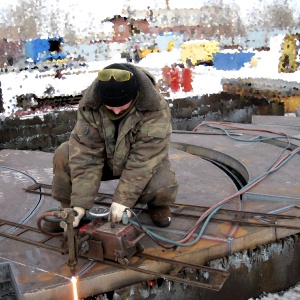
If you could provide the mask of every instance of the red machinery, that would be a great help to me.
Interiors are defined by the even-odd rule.
[[[99,220],[101,219],[97,219],[89,223],[80,228],[78,233],[78,237],[81,242],[79,249],[79,255],[102,261],[105,259],[117,261],[123,265],[128,265],[130,258],[137,252],[142,252],[145,248],[138,242],[146,235],[143,233],[134,226],[129,224],[125,225],[119,223],[115,223]]]
[[[140,243],[140,241],[146,234],[133,225],[109,222],[104,217],[95,218],[77,229],[73,229],[73,222],[76,214],[72,208],[66,208],[63,210],[45,214],[40,217],[38,222],[38,226],[45,234],[54,235],[42,229],[41,222],[45,217],[51,216],[57,219],[61,219],[60,225],[64,230],[64,232],[59,234],[64,236],[64,240],[63,247],[67,247],[69,255],[68,265],[70,268],[72,273],[75,274],[75,271],[78,260],[78,255],[99,261],[109,260],[116,261],[123,265],[128,265],[130,258],[138,252],[143,252],[144,248]]]

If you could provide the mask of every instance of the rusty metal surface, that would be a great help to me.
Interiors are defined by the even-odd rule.
[[[225,209],[219,209],[217,213],[215,213],[211,220],[235,223],[252,226],[261,227],[268,227],[279,228],[294,229],[298,230],[300,227],[296,225],[294,226],[279,224],[280,220],[290,220],[297,221],[298,217],[294,215],[275,214],[276,210],[270,213],[265,213],[257,211],[233,210],[227,208]],[[181,203],[174,203],[170,205],[173,218],[175,216],[183,218],[189,218],[197,220],[198,217],[211,207],[196,205],[198,206]],[[26,192],[44,195],[51,195],[52,186],[48,184],[36,183],[24,189]],[[98,192],[94,202],[109,210],[110,204],[101,200],[109,198],[112,200],[113,194],[107,194]],[[27,230],[26,226],[11,222],[0,219],[0,226],[4,226],[5,224],[9,224],[22,228],[21,234]],[[280,213],[285,212],[293,208],[300,209],[300,206],[296,205],[292,205],[278,210],[276,211]],[[147,212],[147,208],[137,205],[139,213],[143,212]],[[39,191],[43,188],[47,189],[49,191]],[[39,232],[37,229],[33,231]]]
[[[211,158],[216,158],[236,169],[248,180],[265,171],[283,149],[278,146],[264,143],[245,143],[234,141],[223,135],[179,134],[175,133],[171,136],[173,142],[180,146],[185,145],[182,149],[172,149],[170,155],[180,186],[176,203],[209,207],[236,192],[237,188],[228,176],[216,166],[196,155],[203,153]],[[37,181],[52,184],[52,153],[11,150],[1,150],[0,155],[0,199],[1,205],[0,218],[35,227],[37,218],[46,210],[58,205],[50,196],[24,192],[24,189]],[[66,263],[67,259],[64,255],[40,247],[2,238],[0,242],[1,253],[0,258],[1,262],[10,262],[24,299],[72,299],[70,279],[71,273]],[[298,219],[279,220],[287,228],[262,228],[218,220],[211,221],[206,229],[202,239],[195,246],[181,247],[172,251],[163,249],[150,241],[145,241],[147,249],[144,253],[195,264],[203,264],[241,250],[251,249],[260,244],[275,241],[279,238],[299,232],[296,227],[300,226]],[[299,218],[300,212],[298,206],[300,201],[299,176],[300,159],[297,154],[287,166],[275,173],[249,192],[249,197],[241,202],[237,197],[223,208],[253,212],[293,215]],[[153,278],[153,276],[136,272],[132,270],[124,270],[80,258],[78,265],[80,298],[102,293]],[[143,224],[148,224],[150,229],[161,235],[175,240],[180,239],[195,222],[194,218],[186,218],[174,217],[170,228],[155,228],[146,212],[142,212],[140,216]],[[162,272],[169,267],[168,264],[146,261],[143,268]],[[104,183],[99,191],[112,194],[117,181]],[[200,216],[202,212],[194,212],[195,216]],[[53,245],[58,246],[57,240]],[[48,192],[45,186],[43,191]]]
[[[236,299],[240,300],[259,299],[294,300],[299,299],[299,284],[284,293],[288,281],[288,286],[293,286],[299,281],[300,255],[291,255],[291,251],[299,253],[300,249],[299,236],[293,236],[276,242],[271,244],[264,245],[253,251],[246,251],[222,258],[211,262],[211,266],[218,267],[229,271],[230,275],[222,289],[217,292],[206,289],[202,289],[175,283],[165,280],[158,280],[153,282],[152,286],[144,282],[120,289],[114,291],[113,299],[128,300],[152,299],[161,300],[200,299],[219,300],[229,300]],[[266,291],[274,294],[268,295]],[[129,299],[128,295],[132,295]],[[265,257],[268,256],[268,261]]]
[[[265,172],[279,157],[283,149],[272,144],[236,141],[222,135],[214,136],[213,142],[210,135],[202,135],[201,138],[197,135],[190,134],[185,136],[184,141],[181,134],[174,134],[172,137],[173,146],[177,149],[183,150],[196,155],[208,157],[224,163],[239,171],[248,182],[252,180],[259,175]],[[291,161],[287,162],[286,166],[280,169],[267,178],[257,186],[254,187],[243,195],[243,200],[290,201],[300,201],[300,184],[297,176],[292,176],[292,174],[297,174],[300,167],[300,159],[298,154]],[[241,133],[246,140],[250,137],[251,132],[235,131]],[[253,136],[271,136],[268,134],[253,131]],[[291,130],[289,132],[295,133],[294,136],[299,137],[299,132]],[[292,143],[299,145],[299,141],[292,140]],[[253,129],[256,126],[252,125]]]
[[[5,254],[0,259],[15,262],[15,269],[19,269],[18,262],[22,263],[20,281],[24,297],[30,299],[41,297],[41,293],[51,297],[58,292],[64,299],[68,299],[71,273],[66,265],[66,257],[51,252],[46,249],[42,249],[15,241],[5,240],[5,246],[2,241],[1,249]],[[4,169],[6,175],[2,177],[1,186],[2,193],[6,196],[0,200],[6,203],[13,202],[18,209],[7,208],[12,220],[20,222],[23,214],[20,204],[24,197],[29,199],[28,209],[33,209],[40,198],[39,194],[26,193],[23,189],[35,182],[16,170],[27,173],[42,182],[51,183],[52,175],[52,160],[53,154],[37,152],[8,150],[2,150],[0,154],[3,165],[14,170]],[[209,168],[209,163],[191,155],[172,150],[171,157],[178,172],[182,170],[181,179],[179,174],[179,180],[182,182],[178,197],[183,202],[189,200],[191,204],[201,204],[206,199],[207,206],[236,191],[235,186],[227,176],[216,167]],[[143,278],[147,280],[148,276],[135,273],[137,272],[113,270],[104,265],[96,263],[92,265],[80,278],[79,286],[82,296],[86,296],[120,287],[117,273],[126,274],[128,284],[139,281]],[[25,223],[30,226],[36,226],[36,220],[41,213],[57,205],[50,196],[43,195],[37,210]],[[101,191],[112,193],[116,182],[101,185]],[[93,281],[88,279],[93,277],[106,278],[106,284],[93,286]],[[78,265],[79,273],[92,263],[85,259],[80,259]],[[21,176],[27,178],[19,184],[8,185],[4,182],[8,175],[10,179],[9,183],[16,182],[15,177]],[[210,186],[210,177],[215,178],[220,184],[216,185],[217,196],[212,192]],[[162,273],[167,266],[161,264],[149,263],[153,269]],[[181,225],[174,223],[174,229],[189,228],[191,221],[185,220]],[[147,224],[151,224],[148,214],[144,214],[141,219]],[[207,173],[199,174],[200,169],[209,169],[210,174],[207,178]],[[12,252],[8,249],[14,248],[15,243],[19,246],[17,252]],[[234,209],[239,205],[234,201],[229,206]],[[10,193],[12,186],[17,195],[12,197]],[[6,219],[8,214],[0,212],[1,218]],[[156,246],[152,244],[148,251],[156,250]],[[43,191],[50,193],[47,188],[43,187]],[[187,196],[187,191],[194,196]],[[41,292],[40,289],[46,289]]]
[[[107,259],[102,256],[103,251],[98,249],[94,256],[83,255],[79,252],[79,256],[88,258],[93,260],[113,267],[127,270],[131,270],[154,276],[158,278],[162,276],[166,279],[177,282],[193,286],[211,289],[216,291],[220,290],[230,273],[223,271],[203,266],[191,264],[169,259],[159,256],[151,255],[143,253],[137,253],[138,260],[132,261],[127,265],[120,264]],[[59,244],[55,246],[48,243],[52,240],[57,239],[56,237],[51,237],[43,235],[39,230],[33,227],[18,224],[14,222],[5,221],[0,219],[0,226],[6,226],[17,227],[16,231],[10,234],[0,231],[0,235],[7,238],[41,248],[64,254],[68,254],[68,248],[61,248]],[[148,260],[170,264],[171,268],[164,274],[149,270],[142,267],[147,259]],[[197,277],[198,272],[208,272],[210,280],[202,283]],[[31,234],[31,239],[29,236],[25,237],[26,233],[36,233],[33,235]],[[186,278],[188,274],[193,274],[193,277]],[[106,246],[114,249],[113,245],[110,244]],[[41,236],[39,240],[35,240],[37,236]],[[102,242],[105,238],[104,236],[101,240]]]
[[[284,128],[286,133],[290,133],[290,134],[295,136],[299,136],[299,132],[296,132],[300,129],[300,118],[295,118],[286,116],[278,118],[279,117],[273,116],[257,116],[253,115],[252,118],[252,124],[262,126],[271,126],[273,130],[277,130],[275,129],[279,126],[281,131],[283,127]],[[293,131],[287,132],[286,129],[288,129],[297,130],[297,131]]]

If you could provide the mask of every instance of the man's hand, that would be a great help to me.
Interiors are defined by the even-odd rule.
[[[113,202],[110,208],[109,221],[118,223],[119,222],[122,220],[122,217],[124,210],[129,207],[127,207],[123,205],[119,204],[115,202]],[[131,217],[131,213],[128,209],[126,212],[129,219]]]
[[[80,221],[85,214],[85,209],[81,207],[73,207],[73,210],[76,212],[74,213],[78,215],[75,216],[75,219],[73,223],[73,227],[76,228],[79,224]]]

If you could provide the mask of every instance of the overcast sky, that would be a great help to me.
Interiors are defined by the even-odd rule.
[[[59,3],[59,6],[63,9],[68,9],[72,5],[77,7],[79,12],[80,11],[83,13],[90,13],[94,15],[98,15],[100,19],[102,19],[119,11],[119,12],[125,7],[129,4],[132,8],[139,9],[147,9],[147,5],[153,8],[166,8],[166,0],[145,0],[147,1],[139,0],[110,0],[108,6],[103,6],[103,1],[95,0],[66,0],[62,1],[54,0],[48,0],[47,2],[48,4],[55,3]],[[276,2],[283,3],[286,1],[284,0],[223,0],[222,2],[225,4],[230,4],[235,3],[239,5],[241,9],[241,12],[244,16],[246,11],[253,8],[253,7],[258,9],[268,3],[272,3]],[[171,9],[176,8],[198,8],[205,4],[209,3],[211,4],[216,3],[220,3],[222,0],[169,0],[169,5]],[[21,0],[0,0],[0,9],[9,5],[15,5]],[[298,10],[299,0],[287,0],[287,2]]]
[[[151,8],[166,8],[166,0],[110,0],[107,7],[103,5],[104,0],[65,0],[61,1],[57,0],[49,0],[44,2],[48,6],[58,7],[65,11],[70,11],[70,14],[74,14],[77,20],[83,22],[87,23],[86,21],[90,20],[101,21],[107,17],[111,17],[116,14],[121,13],[122,9],[125,9],[128,5],[135,9],[147,9],[148,5]],[[169,5],[171,9],[178,8],[199,8],[205,4],[215,4],[223,2],[225,4],[237,4],[240,8],[240,14],[242,19],[246,20],[248,10],[253,11],[253,8],[258,10],[267,4],[274,3],[283,3],[287,2],[292,9],[296,12],[294,16],[298,17],[300,11],[299,0],[169,0]],[[2,8],[15,5],[21,0],[0,0],[0,12]],[[5,16],[0,15],[0,23],[6,23],[2,21],[1,18],[5,20]],[[82,24],[76,24],[80,26]]]

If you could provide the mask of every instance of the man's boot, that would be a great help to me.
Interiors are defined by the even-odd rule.
[[[171,211],[169,206],[159,206],[148,204],[148,208],[149,214],[154,224],[159,227],[168,227],[171,223]]]

